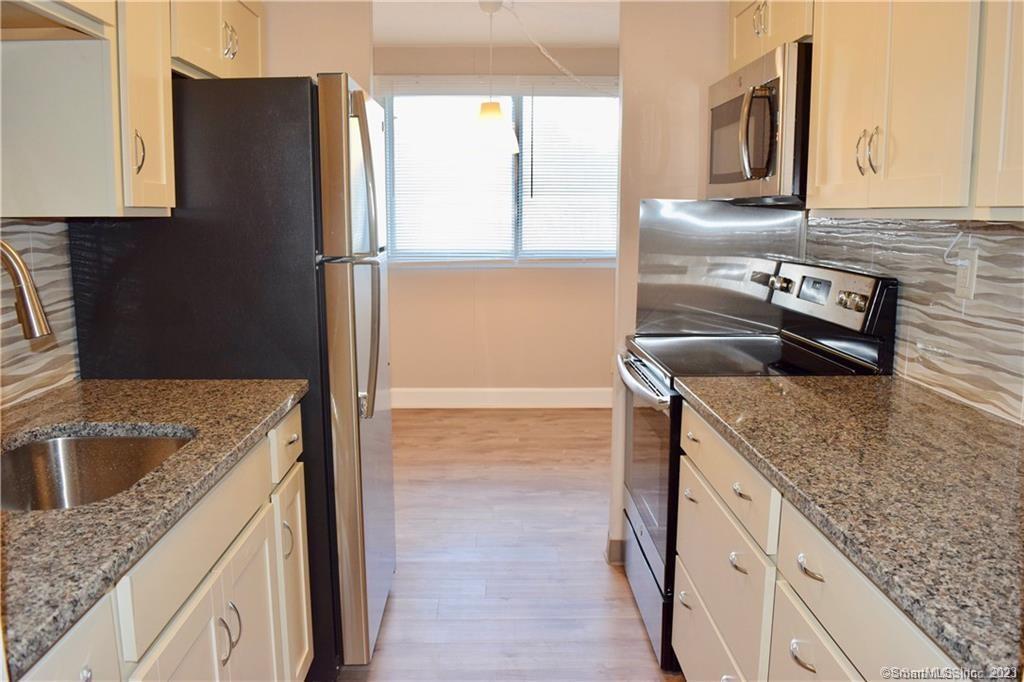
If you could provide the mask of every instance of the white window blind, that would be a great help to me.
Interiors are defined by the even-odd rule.
[[[614,254],[616,246],[618,187],[618,99],[610,97],[532,96],[522,98],[520,208],[521,240],[520,255],[527,257],[589,256],[598,257]]]
[[[419,261],[555,259],[597,259],[614,257],[617,227],[618,157],[618,103],[615,79],[595,79],[592,88],[566,84],[566,79],[496,77],[493,90],[510,127],[514,125],[522,153],[516,156],[487,145],[477,133],[479,104],[487,99],[487,79],[410,77],[377,80],[378,91],[384,95],[388,110],[388,151],[389,249],[393,260]]]

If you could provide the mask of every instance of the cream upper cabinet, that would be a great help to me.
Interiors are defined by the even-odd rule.
[[[988,207],[1024,206],[1024,4],[1017,2],[989,1],[983,5],[983,45],[981,53],[978,140],[976,163],[976,205]]]
[[[259,77],[262,73],[261,38],[260,18],[246,5],[238,0],[224,0],[222,7],[222,15],[227,41],[225,53],[226,65],[225,77]]]
[[[827,2],[816,5],[814,26],[815,50],[812,83],[812,108],[809,156],[808,204],[810,208],[920,207],[966,206],[968,201],[977,55],[979,3],[891,2]]]
[[[107,25],[114,25],[116,21],[116,5],[115,0],[63,0],[66,4],[83,13]]]
[[[178,60],[213,75],[218,74],[221,68],[222,55],[221,38],[221,3],[216,1],[196,1],[172,0],[171,5],[171,55],[173,59]]]
[[[814,32],[815,37],[812,67],[811,121],[807,199],[809,207],[830,206],[859,207],[868,206],[868,170],[866,152],[869,124],[873,120],[880,94],[876,75],[882,70],[888,17],[887,4],[867,2],[824,2],[816,6]]]
[[[118,40],[120,93],[122,121],[122,149],[125,205],[131,207],[174,207],[174,179],[171,96],[170,49],[170,9],[167,1],[146,0],[139,2],[118,2]]]
[[[747,0],[733,0],[730,4],[730,69],[734,71],[787,42],[797,41],[811,34],[813,26],[813,2],[809,0],[761,0],[752,3]]]
[[[207,75],[226,78],[257,77],[262,75],[261,19],[251,4],[247,5],[239,0],[203,0],[196,2],[189,0],[172,0],[172,57],[176,68],[192,75]],[[201,73],[190,73],[190,69],[198,69]]]

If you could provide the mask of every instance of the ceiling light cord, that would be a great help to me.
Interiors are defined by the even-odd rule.
[[[564,75],[578,84],[603,96],[617,96],[618,92],[610,93],[583,80],[566,67],[560,62],[531,34],[518,14],[509,4],[502,3],[501,8],[509,12],[516,21],[524,34],[527,38],[542,55],[559,71]],[[492,19],[493,24],[493,14]]]
[[[488,14],[489,22],[489,68],[488,91],[488,100],[493,102],[493,20],[494,16],[493,12]]]

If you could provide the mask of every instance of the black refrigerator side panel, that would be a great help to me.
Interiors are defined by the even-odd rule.
[[[69,229],[81,376],[87,378],[307,378],[311,388],[302,402],[305,475],[315,657],[310,678],[333,679],[339,655],[339,606],[333,499],[333,471],[325,405],[327,392],[323,344],[322,289],[315,264],[319,235],[319,174],[316,89],[308,78],[244,80],[175,80],[173,87],[176,205],[171,218],[89,221],[72,221]]]

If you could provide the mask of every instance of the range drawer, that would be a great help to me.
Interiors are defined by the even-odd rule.
[[[715,493],[691,464],[683,458],[680,481],[679,523],[677,541],[679,556],[693,583],[700,592],[710,614],[745,678],[764,680],[768,671],[768,656],[775,574],[775,566],[737,523]]]
[[[766,554],[776,554],[781,504],[780,493],[689,406],[683,405],[681,443],[684,451]]]
[[[779,570],[865,679],[881,679],[882,667],[896,666],[914,669],[932,667],[957,667],[930,639],[789,502],[784,502],[777,561]]]
[[[863,679],[834,642],[787,584],[781,580],[776,583],[775,601],[771,640],[769,682],[833,681],[844,680],[854,681]]]
[[[268,434],[270,445],[271,480],[275,484],[279,483],[284,478],[294,462],[299,458],[303,450],[301,415],[300,406],[296,405]]]
[[[741,679],[739,668],[711,620],[704,603],[677,556],[675,571],[675,598],[672,621],[672,645],[686,679],[695,682]]]

